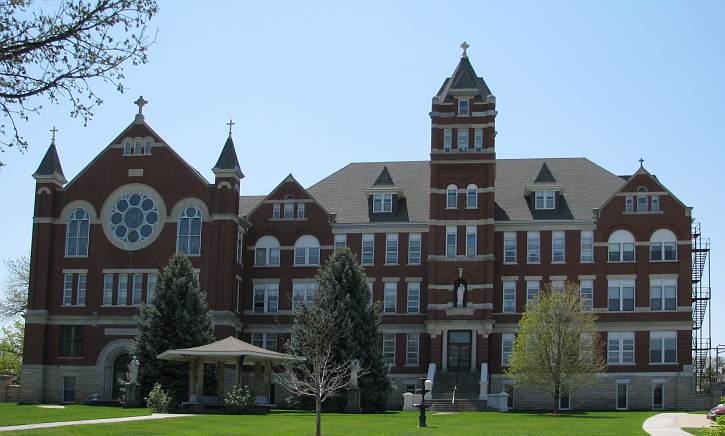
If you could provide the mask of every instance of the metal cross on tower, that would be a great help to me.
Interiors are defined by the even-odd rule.
[[[460,46],[463,50],[462,57],[467,57],[467,50],[470,46],[469,45],[465,40]]]
[[[236,123],[233,122],[231,118],[228,123],[226,123],[229,127],[229,136],[233,135],[232,134],[232,128]]]
[[[56,134],[58,131],[54,125],[53,127],[50,131],[52,134],[52,142],[54,145],[55,141]]]
[[[142,97],[144,96],[140,96],[134,103],[135,104],[139,107],[139,110],[138,115],[144,115],[142,114],[143,106],[145,106],[148,102]]]

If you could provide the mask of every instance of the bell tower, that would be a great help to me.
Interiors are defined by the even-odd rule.
[[[460,60],[451,77],[447,78],[433,99],[431,113],[430,195],[428,258],[428,315],[427,328],[431,338],[431,360],[437,364],[439,370],[451,372],[478,372],[480,364],[488,362],[488,335],[492,330],[494,254],[495,174],[496,169],[495,152],[495,99],[484,80],[476,74],[469,60],[467,52],[469,45],[464,41]]]

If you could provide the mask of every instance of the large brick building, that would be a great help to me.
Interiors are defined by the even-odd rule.
[[[487,382],[483,391],[511,393],[510,404],[516,408],[548,407],[548,397],[507,381],[503,375],[521,313],[546,282],[561,288],[567,280],[579,284],[585,306],[597,314],[609,367],[592,386],[561,400],[572,408],[670,408],[691,406],[696,399],[692,369],[691,210],[641,165],[632,175],[617,176],[584,158],[496,159],[496,100],[483,79],[475,73],[464,51],[457,68],[432,99],[430,161],[352,163],[306,189],[290,175],[266,196],[241,196],[243,177],[230,133],[215,166],[213,183],[189,165],[144,121],[142,97],[135,120],[74,178],[67,183],[53,142],[34,176],[36,183],[29,310],[27,315],[22,393],[23,401],[115,399],[128,361],[139,306],[152,300],[156,274],[177,249],[190,255],[208,299],[218,337],[235,335],[269,349],[282,347],[296,302],[314,296],[316,269],[336,247],[349,246],[367,270],[372,300],[382,302],[384,323],[381,344],[395,388],[390,403],[401,403],[400,394],[424,374],[434,375],[434,395],[445,395],[453,383],[450,374],[458,373],[458,385],[478,394],[480,377]]]

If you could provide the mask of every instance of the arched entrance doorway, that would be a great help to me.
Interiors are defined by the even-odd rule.
[[[124,383],[128,382],[128,366],[131,359],[129,354],[125,353],[120,355],[114,360],[112,374],[112,399],[123,401],[124,400],[125,388]]]

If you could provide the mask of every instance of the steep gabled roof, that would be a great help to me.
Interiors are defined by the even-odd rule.
[[[330,214],[323,204],[316,199],[312,194],[297,181],[291,173],[283,180],[268,194],[264,196],[258,196],[240,197],[240,216],[251,216],[262,203],[266,199],[271,197],[286,183],[293,183],[311,199],[315,201],[315,202],[325,214],[329,215]],[[242,214],[242,206],[249,211],[245,214]],[[249,204],[254,204],[253,207],[249,208]]]
[[[556,180],[545,162],[544,162],[541,167],[538,174],[535,179],[533,183],[556,183]]]
[[[52,141],[37,170],[33,173],[33,177],[57,177],[62,183],[66,182],[54,141]]]
[[[230,134],[225,143],[216,164],[212,170],[216,173],[219,172],[232,172],[240,178],[244,177],[240,167],[231,134]]]
[[[391,176],[387,166],[385,166],[382,170],[373,184],[373,187],[388,186],[396,186]]]
[[[492,94],[482,77],[478,77],[467,56],[462,56],[458,64],[451,77],[447,78],[444,82],[436,97],[439,103],[443,102],[447,99],[454,95],[474,95],[482,97],[483,99]]]

